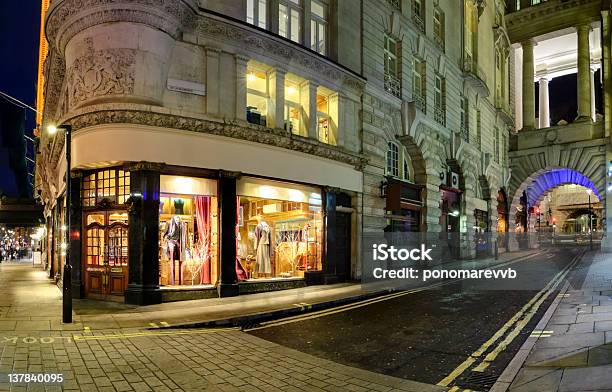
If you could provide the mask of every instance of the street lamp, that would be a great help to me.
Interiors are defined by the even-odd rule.
[[[591,189],[587,189],[588,199],[588,209],[589,213],[588,214],[589,224],[590,238],[589,236],[590,250],[594,249],[593,248],[593,237],[591,207],[591,197],[592,191]]]
[[[71,193],[71,137],[72,129],[70,124],[63,124],[58,126],[50,125],[47,128],[48,133],[51,135],[57,134],[58,129],[63,129],[65,133],[66,165],[66,192],[65,199],[66,203],[65,218],[65,224],[67,228],[65,239],[66,246],[65,251],[65,257],[63,281],[62,317],[64,323],[72,323],[72,268],[70,260],[70,243],[71,237],[70,233],[71,225],[70,219]]]

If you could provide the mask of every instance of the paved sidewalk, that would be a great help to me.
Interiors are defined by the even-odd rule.
[[[54,284],[49,283],[46,272],[26,264],[0,264],[0,330],[82,331],[86,327],[92,330],[100,330],[124,328],[144,328],[195,324],[209,321],[264,314],[272,312],[285,312],[306,311],[308,306],[331,306],[339,302],[362,299],[397,289],[393,286],[396,282],[380,282],[364,284],[346,283],[322,286],[312,286],[303,288],[231,297],[174,302],[147,306],[136,306],[117,303],[88,300],[74,300],[73,324],[61,324],[61,292]],[[502,254],[497,261],[490,259],[451,262],[434,268],[481,268],[521,258],[536,252],[532,250]],[[425,284],[417,280],[409,282],[401,288],[410,288],[421,287]],[[437,282],[433,280],[426,284]]]
[[[581,265],[588,265],[588,257],[593,259],[588,271],[580,271],[580,264],[576,269],[566,291],[562,290],[550,309],[550,319],[546,322],[546,317],[527,340],[515,359],[516,363],[525,360],[517,374],[510,366],[502,375],[494,391],[510,390],[514,392],[533,391],[543,392],[612,391],[612,255],[599,252],[592,252],[587,254]],[[578,275],[585,273],[584,282]]]

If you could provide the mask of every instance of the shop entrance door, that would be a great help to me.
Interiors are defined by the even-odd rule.
[[[123,301],[123,295],[128,283],[128,217],[126,211],[105,211],[88,213],[85,218],[84,257],[85,261],[85,291],[88,298]]]

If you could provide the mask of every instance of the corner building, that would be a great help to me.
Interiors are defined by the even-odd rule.
[[[49,225],[50,257],[58,276],[62,270],[61,242],[66,229],[70,234],[73,292],[74,296],[141,304],[274,290],[353,279],[358,271],[364,158],[361,152],[359,115],[365,80],[360,74],[361,52],[360,8],[348,1],[290,0],[207,1],[183,0],[121,0],[109,3],[101,0],[52,0],[45,14],[45,34],[49,49],[44,65],[43,114],[36,174]],[[72,125],[72,180],[71,227],[62,229],[65,189],[65,145],[61,132],[51,137],[44,130],[48,124]]]

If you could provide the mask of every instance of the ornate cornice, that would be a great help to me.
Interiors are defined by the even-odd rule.
[[[63,121],[72,124],[73,132],[83,128],[105,124],[138,124],[164,128],[175,129],[228,137],[279,147],[321,157],[351,165],[361,171],[367,162],[364,157],[311,139],[290,134],[281,129],[273,129],[251,124],[241,121],[231,121],[219,122],[210,120],[142,110],[115,109],[117,110],[100,110],[79,114]]]

